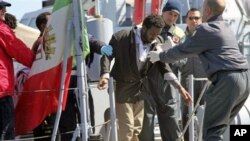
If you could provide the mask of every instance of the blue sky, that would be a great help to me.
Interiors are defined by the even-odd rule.
[[[34,11],[42,8],[42,1],[44,0],[3,0],[12,4],[12,6],[11,7],[7,7],[7,12],[12,14],[15,15],[18,20],[20,20],[24,13]]]

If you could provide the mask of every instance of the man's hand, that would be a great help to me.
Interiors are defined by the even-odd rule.
[[[107,78],[101,78],[98,83],[97,89],[98,88],[100,90],[106,89],[107,88],[108,80]]]
[[[159,50],[157,51],[150,51],[147,57],[149,58],[152,63],[156,62],[160,60],[159,55],[161,51]]]
[[[111,56],[113,52],[112,53],[112,49],[113,49],[111,45],[105,45],[101,47],[101,53],[102,55]]]
[[[190,95],[185,89],[185,88],[180,85],[178,90],[179,90],[180,93],[184,100],[186,105],[191,105],[192,101],[192,97]]]

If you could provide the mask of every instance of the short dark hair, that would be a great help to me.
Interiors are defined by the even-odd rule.
[[[200,10],[196,8],[192,8],[188,10],[186,14],[186,17],[188,17],[189,12],[193,12],[197,11],[200,12]]]
[[[48,21],[47,16],[47,15],[51,15],[51,13],[49,12],[44,12],[40,14],[39,14],[36,19],[36,25],[39,30],[41,30],[41,25],[43,24],[47,24],[47,19]]]
[[[10,28],[15,29],[17,26],[17,20],[15,16],[9,13],[6,13],[5,16],[5,22]]]
[[[153,26],[160,28],[163,28],[165,25],[165,23],[161,16],[157,14],[152,14],[148,16],[144,19],[142,27],[143,26],[144,26],[149,29],[150,28]]]

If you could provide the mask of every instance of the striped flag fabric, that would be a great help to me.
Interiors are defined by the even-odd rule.
[[[146,0],[135,0],[134,3],[133,19],[133,23],[136,25],[138,25],[142,23],[145,15],[145,8]]]
[[[151,14],[159,14],[160,13],[161,1],[162,0],[151,0]]]
[[[60,86],[63,67],[63,62],[64,54],[66,46],[67,25],[69,20],[72,16],[72,0],[56,0],[53,9],[52,14],[49,19],[44,33],[44,39],[43,44],[39,46],[40,51],[36,54],[36,59],[33,64],[28,78],[24,85],[23,93],[19,96],[19,100],[16,107],[15,112],[16,116],[15,120],[16,130],[16,135],[24,134],[32,130],[40,124],[44,120],[46,116],[57,111],[59,92],[60,94]],[[68,88],[72,66],[72,57],[73,56],[69,55],[65,77],[64,88]],[[67,94],[67,90],[65,90],[64,93],[63,110],[65,107]]]

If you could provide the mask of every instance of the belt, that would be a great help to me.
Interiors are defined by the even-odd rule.
[[[216,75],[226,73],[239,72],[244,72],[249,70],[247,69],[240,69],[236,70],[221,70],[217,71],[210,76],[209,78],[211,78]]]
[[[234,72],[244,72],[248,70],[249,69],[241,69],[237,70],[220,70],[214,73],[216,74],[221,73]]]

